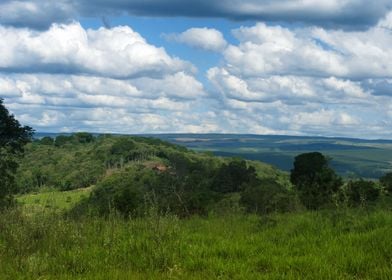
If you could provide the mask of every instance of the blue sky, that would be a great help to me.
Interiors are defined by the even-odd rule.
[[[388,0],[369,1],[361,0],[220,0],[181,1],[177,0],[90,0],[27,1],[5,0],[0,3],[0,97],[21,122],[43,132],[78,131],[121,133],[239,133],[337,136],[392,139],[392,3]]]

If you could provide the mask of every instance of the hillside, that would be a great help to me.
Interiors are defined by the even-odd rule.
[[[238,193],[244,193],[256,186],[262,185],[275,190],[278,201],[261,209],[269,211],[290,207],[296,203],[287,174],[267,164],[255,161],[245,161],[241,159],[216,157],[210,153],[198,152],[154,138],[130,136],[112,136],[108,135],[94,136],[88,133],[77,133],[72,135],[60,135],[55,138],[45,137],[27,145],[25,149],[25,156],[20,161],[20,166],[16,175],[17,188],[19,193],[41,192],[50,189],[65,191],[97,185],[90,197],[77,205],[77,211],[92,211],[105,215],[109,213],[113,207],[123,214],[141,215],[150,207],[158,207],[163,212],[170,211],[180,216],[195,214],[205,214],[221,207],[221,203],[225,204],[236,203],[244,197]]]
[[[289,182],[288,174],[262,162],[215,156],[210,152],[199,152],[155,138],[128,136],[92,135],[88,133],[78,133],[54,138],[45,137],[28,144],[16,178],[18,190],[15,207],[0,211],[0,278],[9,279],[279,279],[387,279],[390,274],[391,247],[388,237],[392,224],[390,212],[392,185],[388,175],[378,183],[361,180],[344,182],[329,168],[327,159],[321,153],[308,153],[297,157],[290,178],[294,185]],[[314,170],[321,161],[321,169],[314,174],[300,172],[302,163]],[[309,175],[314,177],[313,183],[307,184]]]
[[[315,137],[264,135],[220,134],[151,134],[143,136],[156,138],[197,151],[209,151],[216,155],[226,157],[240,157],[250,160],[256,160],[270,164],[284,171],[290,171],[293,165],[293,160],[296,155],[307,152],[319,151],[331,158],[331,165],[340,175],[348,178],[359,177],[377,179],[387,172],[392,170],[392,140],[369,140],[349,138]],[[54,137],[59,134],[53,133],[37,133],[36,137],[39,138],[46,136],[50,136]]]
[[[166,134],[164,135],[150,135],[152,136],[199,151],[212,151],[215,155],[231,157],[236,156],[242,157],[251,160],[257,160],[271,164],[285,171],[289,171],[292,167],[294,157],[302,153],[317,151],[322,153],[331,158],[331,166],[341,175],[345,177],[360,177],[376,179],[392,169],[392,140],[370,140],[347,138],[310,137],[292,136],[256,135],[220,134]]]

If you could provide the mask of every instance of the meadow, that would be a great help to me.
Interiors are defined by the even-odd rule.
[[[0,213],[0,279],[389,279],[392,274],[392,243],[389,238],[392,227],[391,209],[384,205],[392,205],[387,201],[382,207],[309,211],[261,216],[245,214],[238,210],[219,215],[212,213],[206,217],[194,216],[182,220],[173,215],[158,215],[153,207],[144,218],[124,218],[113,213],[106,218],[94,217],[73,217],[66,214],[69,198],[82,197],[81,191],[69,191],[26,195],[18,197],[22,206]],[[47,205],[47,201],[51,201],[51,207],[37,207]],[[31,208],[36,210],[31,215]]]

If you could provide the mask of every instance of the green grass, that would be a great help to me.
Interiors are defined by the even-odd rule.
[[[62,212],[70,209],[74,206],[83,198],[88,196],[92,190],[93,186],[88,188],[78,189],[70,191],[61,192],[57,190],[45,190],[41,192],[37,193],[33,193],[21,195],[16,198],[18,203],[21,205],[24,212],[30,214],[34,214],[42,212]]]
[[[390,237],[392,226],[392,213],[385,210],[374,210],[370,212],[362,209],[353,210],[313,212],[273,215],[266,217],[237,214],[204,218],[196,217],[180,220],[173,216],[160,217],[152,212],[144,218],[134,219],[123,219],[114,215],[107,219],[93,218],[70,219],[56,213],[28,215],[15,210],[0,214],[0,279],[389,279],[392,274],[392,243]]]

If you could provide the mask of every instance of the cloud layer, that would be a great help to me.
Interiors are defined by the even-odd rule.
[[[230,1],[213,2],[197,1],[185,6],[184,1],[110,1],[65,1],[11,1],[5,0],[0,5],[0,94],[18,119],[40,131],[72,131],[83,130],[101,132],[139,133],[180,132],[211,132],[340,136],[371,138],[392,138],[392,50],[392,11],[384,16],[389,2],[379,1],[371,6],[363,1]],[[129,26],[118,26],[111,28],[86,28],[71,18],[77,15],[118,13],[121,9],[133,14],[203,16],[234,18],[264,18],[276,21],[287,19],[285,24],[256,23],[231,30],[235,40],[228,43],[220,31],[211,27],[186,29],[181,33],[167,34],[168,39],[203,50],[216,52],[220,60],[204,73],[198,73],[197,66],[168,52],[165,48],[153,45]],[[299,20],[313,24],[291,25],[286,23]],[[96,8],[89,11],[85,9],[93,2]],[[348,29],[329,29],[333,25]],[[57,19],[62,23],[48,24]],[[160,9],[166,3],[167,10]],[[357,14],[366,16],[356,19]]]
[[[76,22],[67,24],[55,25],[45,31],[38,31],[0,26],[0,36],[4,39],[0,43],[0,92],[13,112],[24,122],[41,131],[71,131],[80,130],[136,133],[157,131],[196,131],[202,127],[209,128],[208,121],[204,123],[201,117],[194,119],[190,125],[190,119],[181,115],[200,107],[200,98],[208,98],[203,85],[194,77],[195,67],[190,63],[168,55],[164,49],[149,44],[140,34],[125,26],[115,27],[111,29],[86,29]]]
[[[365,31],[333,31],[315,27],[306,27],[291,29],[278,26],[271,26],[261,23],[248,27],[243,27],[233,30],[233,34],[240,42],[236,45],[229,45],[223,53],[223,61],[222,66],[209,69],[207,76],[224,106],[233,119],[258,119],[265,129],[292,134],[299,131],[306,134],[352,136],[370,138],[384,137],[391,138],[390,132],[384,128],[392,126],[391,112],[392,104],[390,97],[392,93],[392,69],[390,63],[392,56],[390,48],[392,41],[392,32],[387,28],[391,22],[391,17],[389,16],[375,26]]]
[[[131,15],[163,16],[168,17],[176,16],[225,18],[235,20],[250,20],[285,22],[300,22],[335,28],[340,27],[351,29],[365,28],[373,25],[386,15],[392,5],[389,0],[368,1],[364,0],[242,0],[204,0],[194,1],[172,0],[118,0],[114,1],[92,0],[52,0],[48,1],[34,0],[4,0],[0,6],[0,23],[15,26],[27,26],[35,28],[47,28],[54,22],[64,22],[79,16],[103,16],[127,13]]]

